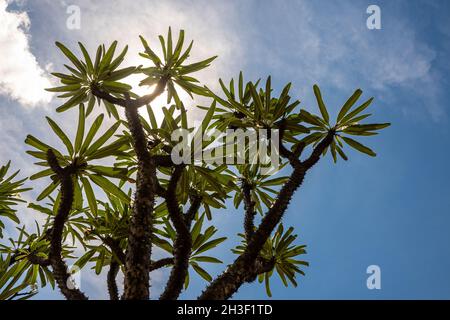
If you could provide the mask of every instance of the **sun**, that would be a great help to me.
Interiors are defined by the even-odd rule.
[[[157,122],[161,123],[164,117],[163,107],[168,107],[174,103],[172,100],[168,105],[167,100],[167,91],[165,91],[160,95],[150,104],[155,115]],[[143,96],[152,93],[157,85],[149,86],[139,86],[140,80],[141,82],[142,75],[137,74],[130,76],[126,83],[132,86],[132,91],[139,96]],[[189,107],[193,102],[190,96],[183,90],[175,84],[176,89],[180,99],[186,107]],[[148,122],[148,115],[145,107],[140,108],[140,113]]]

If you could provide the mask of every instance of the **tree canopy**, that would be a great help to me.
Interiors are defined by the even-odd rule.
[[[366,111],[374,98],[359,102],[363,92],[358,88],[339,109],[329,108],[318,86],[312,86],[318,109],[318,114],[306,111],[292,95],[291,82],[278,90],[272,87],[271,77],[254,81],[245,81],[242,73],[229,81],[219,80],[221,92],[216,92],[193,76],[209,67],[217,57],[191,62],[192,41],[186,47],[184,30],[180,31],[176,40],[170,28],[166,36],[159,36],[160,49],[152,48],[141,35],[143,66],[122,66],[129,47],[118,50],[118,43],[100,45],[93,56],[80,42],[78,54],[56,41],[56,45],[67,59],[64,72],[51,73],[61,84],[47,90],[58,94],[61,103],[56,112],[78,112],[77,131],[71,136],[63,123],[46,116],[47,124],[64,147],[59,149],[31,134],[26,137],[27,153],[35,159],[36,173],[29,177],[30,181],[16,178],[18,172],[8,175],[10,163],[0,168],[0,238],[7,219],[17,224],[18,236],[3,240],[0,247],[0,299],[26,299],[37,293],[40,287],[57,286],[66,299],[88,299],[87,295],[69,281],[71,274],[68,263],[82,270],[91,269],[98,275],[106,268],[108,274],[105,286],[111,299],[148,299],[150,295],[151,271],[162,268],[171,268],[170,274],[160,299],[177,299],[182,291],[189,289],[190,273],[195,272],[207,282],[198,299],[228,299],[246,282],[264,282],[267,294],[271,296],[270,279],[277,275],[285,286],[297,286],[298,275],[305,275],[308,264],[305,259],[306,245],[299,243],[293,227],[285,227],[281,221],[295,192],[302,184],[306,174],[318,161],[328,155],[336,163],[339,159],[347,161],[349,149],[375,157],[375,152],[360,141],[367,136],[375,135],[390,124],[361,123],[371,116]],[[215,279],[208,271],[208,265],[224,263],[212,250],[228,239],[216,235],[221,226],[214,223],[216,215],[225,210],[231,204],[241,212],[242,233],[237,236],[243,240],[233,251],[237,257]],[[21,225],[15,206],[24,201],[20,196],[36,179],[44,179],[48,184],[27,207],[46,216],[45,223],[31,230]],[[252,148],[270,140],[269,157],[279,159],[279,164],[267,172],[267,157],[239,163],[234,160],[243,155],[252,160]],[[220,138],[262,130],[268,135],[239,148]],[[135,74],[143,76],[140,85],[148,89],[148,95],[138,96],[126,79]],[[192,101],[181,101],[180,91],[186,92],[194,101],[200,96],[207,106],[186,107]],[[192,158],[200,153],[209,155],[197,161],[179,162],[173,156],[182,149],[183,157]],[[193,126],[187,112],[203,113],[201,125]],[[123,294],[119,294],[116,278],[119,271],[124,273]],[[157,106],[153,101],[162,94],[167,94],[166,106]],[[183,148],[174,136],[175,132],[186,132]],[[154,259],[154,248],[162,249],[166,257]],[[207,135],[213,130],[223,135]],[[333,120],[330,111],[338,113]]]

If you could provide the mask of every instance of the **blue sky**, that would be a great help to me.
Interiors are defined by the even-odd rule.
[[[144,34],[154,45],[158,34],[166,32],[168,26],[186,29],[187,37],[195,40],[194,57],[220,56],[211,69],[201,75],[202,81],[216,88],[218,77],[228,79],[242,70],[249,80],[272,75],[274,85],[280,89],[288,82],[293,82],[293,90],[305,108],[315,110],[311,85],[319,83],[330,113],[335,114],[347,97],[357,88],[362,88],[365,97],[375,96],[372,111],[375,122],[391,122],[392,126],[377,136],[365,140],[379,155],[374,159],[349,151],[350,161],[336,165],[327,157],[309,172],[302,187],[297,193],[284,218],[284,224],[294,226],[299,235],[298,243],[308,244],[306,277],[302,277],[297,288],[285,288],[275,278],[271,287],[275,299],[371,299],[450,298],[450,232],[450,171],[448,167],[450,133],[449,116],[450,22],[447,17],[450,7],[449,1],[325,1],[142,1],[84,1],[13,1],[5,11],[5,0],[0,0],[2,23],[0,58],[0,124],[2,131],[0,164],[9,160],[26,175],[35,172],[22,141],[29,132],[49,141],[54,139],[47,130],[44,115],[50,115],[70,131],[74,130],[73,113],[55,115],[54,110],[58,102],[40,90],[53,80],[48,77],[49,70],[61,70],[63,59],[53,44],[58,39],[74,49],[77,41],[82,41],[92,50],[97,44],[117,39],[121,45],[130,44],[130,63],[138,63],[138,34]],[[221,229],[220,233],[232,238],[214,253],[228,263],[234,258],[229,249],[236,244],[235,234],[241,230],[242,211],[217,212],[215,222]],[[82,287],[92,298],[105,298],[104,281],[83,274]],[[381,9],[382,30],[368,30],[366,7],[376,3]],[[66,29],[67,8],[72,3],[81,8],[81,30]],[[373,263],[381,268],[381,290],[368,290],[366,268]],[[263,286],[255,283],[243,286],[235,298],[266,298]],[[195,298],[206,284],[198,278],[183,298]],[[166,273],[154,274],[153,292],[160,292]],[[36,298],[62,298],[58,292],[43,290]],[[37,217],[31,212],[21,212],[25,223],[30,223]],[[217,273],[223,266],[207,269]],[[37,194],[32,192],[28,196],[31,200]]]

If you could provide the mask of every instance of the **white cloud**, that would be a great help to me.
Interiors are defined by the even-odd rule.
[[[115,1],[112,7],[108,1],[95,1],[80,0],[73,3],[80,7],[81,17],[81,29],[75,34],[71,34],[71,39],[85,43],[93,55],[97,46],[103,43],[108,44],[115,40],[119,42],[118,51],[125,45],[129,46],[127,58],[123,65],[139,65],[150,66],[150,61],[140,57],[138,52],[144,52],[138,35],[143,35],[156,52],[160,52],[160,44],[157,36],[161,34],[166,36],[170,25],[176,42],[180,28],[185,30],[185,49],[191,40],[195,41],[188,61],[194,62],[217,55],[218,57],[209,68],[194,75],[204,84],[219,90],[218,78],[222,77],[226,79],[237,74],[240,69],[245,64],[243,40],[243,33],[239,32],[236,14],[235,4],[227,2],[155,1],[138,0],[134,1]],[[165,99],[161,98],[152,105],[159,107],[164,104]],[[193,104],[191,99],[186,95],[182,94],[188,104]],[[140,89],[136,91],[140,94],[148,93],[151,89],[144,90]],[[143,79],[140,75],[135,77],[132,85],[138,83],[137,79]],[[70,46],[73,51],[79,53],[78,47]],[[196,97],[195,104],[203,100]],[[60,25],[64,25],[61,20]]]
[[[49,79],[45,76],[45,72],[39,65],[35,57],[30,51],[29,40],[27,33],[30,26],[30,21],[28,15],[24,12],[16,12],[6,11],[10,1],[4,0],[0,0],[0,19],[2,26],[0,30],[0,94],[9,96],[20,103],[26,106],[35,106],[39,104],[48,103],[51,99],[52,95],[43,89],[51,86]]]
[[[396,21],[388,20],[382,30],[376,31],[367,30],[365,23],[364,7],[351,5],[330,5],[329,11],[324,11],[321,7],[302,1],[295,9],[287,6],[280,11],[296,11],[296,15],[285,15],[284,21],[291,31],[278,40],[286,45],[275,47],[282,51],[288,52],[295,61],[296,68],[288,70],[316,80],[320,79],[332,82],[334,86],[347,87],[356,81],[364,80],[376,88],[384,88],[390,85],[401,85],[419,79],[424,79],[427,75],[435,55],[431,49],[417,40],[413,29],[404,18],[397,17]],[[284,64],[294,62],[291,60],[283,60]],[[329,15],[332,10],[334,14],[332,20]],[[278,55],[280,59],[286,55]]]
[[[366,6],[349,1],[323,4],[307,1],[300,1],[295,3],[282,3],[275,8],[265,8],[261,16],[267,19],[270,15],[272,21],[262,27],[256,22],[249,29],[256,44],[256,48],[250,54],[258,65],[264,66],[265,71],[288,81],[294,80],[295,88],[301,88],[302,94],[310,94],[313,83],[347,92],[359,87],[369,92],[376,91],[377,98],[385,94],[390,96],[399,89],[412,90],[427,103],[424,107],[435,120],[446,111],[436,102],[436,91],[443,92],[443,88],[439,87],[436,75],[431,72],[436,55],[435,49],[418,37],[414,22],[410,20],[409,16],[386,5],[382,7],[382,30],[369,30],[366,26]],[[433,83],[438,89],[428,90]],[[396,108],[404,108],[397,105]]]

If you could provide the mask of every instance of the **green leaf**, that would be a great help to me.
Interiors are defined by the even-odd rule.
[[[102,123],[104,118],[104,114],[100,114],[94,121],[87,135],[81,148],[80,154],[84,154],[84,153],[87,149],[92,141],[92,140],[99,129]]]
[[[336,145],[336,149],[338,153],[341,157],[343,160],[347,161],[348,159],[348,158],[339,145]]]
[[[99,70],[100,74],[109,66],[111,62],[117,45],[117,41],[114,41],[109,48],[103,57],[100,63]]]
[[[90,115],[90,114],[93,110],[95,103],[96,99],[94,95],[91,94],[89,99],[88,104],[86,111],[86,117]]]
[[[353,118],[349,118],[347,121],[345,116],[341,121],[341,122],[338,127],[338,129],[341,128],[345,127],[349,125],[356,124],[362,120],[366,119],[368,117],[372,115],[370,114],[365,114],[363,115],[357,116]]]
[[[59,182],[52,182],[49,186],[45,188],[37,198],[37,201],[40,201],[44,199],[54,191],[59,184]]]
[[[288,177],[278,177],[280,178],[276,178],[264,181],[259,185],[267,187],[270,186],[275,186],[280,185],[284,183],[288,180]]]
[[[360,106],[355,109],[347,115],[344,117],[342,119],[341,123],[345,123],[347,122],[355,116],[365,110],[372,102],[374,98],[373,97],[371,98],[365,102]]]
[[[95,151],[96,151],[106,143],[113,135],[117,130],[121,123],[117,122],[109,129],[95,142],[87,149],[86,154],[86,155],[90,155]]]
[[[51,88],[46,88],[45,90],[49,92],[70,92],[79,90],[81,87],[81,85],[79,84],[72,84],[70,85],[62,86]]]
[[[95,60],[94,65],[95,74],[98,75],[99,71],[99,66],[103,53],[103,46],[99,45],[97,49],[96,56]]]
[[[307,111],[303,109],[301,109],[299,115],[302,119],[304,121],[315,126],[322,127],[324,127],[323,123],[320,122],[317,118]]]
[[[80,48],[82,52],[85,59],[89,75],[90,74],[92,74],[94,69],[94,67],[91,59],[86,49],[82,43],[80,42],[78,42]]]
[[[54,174],[53,170],[51,169],[46,169],[30,176],[30,180],[36,180],[36,179],[48,176]]]
[[[75,262],[75,265],[81,269],[86,265],[93,256],[94,255],[96,251],[94,250],[89,250],[81,257]]]
[[[188,47],[184,53],[180,56],[174,66],[177,67],[179,66],[188,58],[193,45],[193,41],[191,41]]]
[[[321,113],[324,120],[328,125],[329,122],[329,115],[325,105],[323,101],[321,93],[319,87],[316,85],[313,86],[315,96]]]
[[[342,137],[343,140],[349,145],[356,150],[366,154],[370,156],[375,157],[376,155],[376,153],[374,152],[369,148],[352,139],[348,137]]]
[[[216,247],[218,245],[227,239],[226,237],[221,237],[223,238],[218,238],[210,241],[204,244],[198,249],[196,250],[195,254],[197,255],[201,253],[209,250]]]
[[[184,40],[185,33],[184,30],[180,30],[178,40],[176,46],[174,50],[172,59],[174,62],[177,61],[178,58],[181,52]]]
[[[120,138],[110,144],[95,151],[87,157],[87,160],[90,160],[104,158],[110,156],[119,154],[119,149],[126,144],[127,141],[126,138]]]
[[[163,107],[162,109],[164,114],[164,122],[167,126],[167,128],[171,131],[173,131],[177,129],[177,125],[174,119],[173,118],[171,113],[167,108]]]
[[[161,48],[163,52],[163,56],[166,62],[167,60],[168,62],[166,47],[164,37],[160,35],[161,36],[158,36],[161,46]]]
[[[117,70],[111,73],[110,76],[106,77],[106,80],[111,81],[116,81],[127,77],[132,74],[136,71],[136,67],[129,67],[118,70]]]
[[[269,281],[270,277],[269,273],[265,273],[265,278],[264,276],[265,282],[265,284],[266,292],[268,296],[268,297],[272,297],[272,295],[270,287],[270,283]]]
[[[156,66],[157,66],[161,65],[161,61],[159,57],[151,50],[146,40],[141,36],[139,36],[142,43],[144,47],[146,53]]]
[[[128,172],[126,168],[113,167],[105,166],[99,166],[87,165],[86,170],[90,171],[96,174],[98,174],[102,176],[116,178],[127,179],[127,175],[126,177],[127,172]]]
[[[81,179],[84,189],[88,202],[88,204],[92,214],[95,216],[97,215],[97,201],[94,193],[92,187],[89,182],[86,178],[82,177]]]
[[[117,111],[117,109],[115,105],[105,100],[103,101],[108,113],[109,118],[110,117],[112,113],[113,116],[116,120],[120,120],[120,117]]]
[[[216,101],[214,100],[211,105],[202,122],[202,126],[203,130],[205,130],[207,129],[212,118],[214,114],[216,106]]]
[[[112,71],[116,69],[123,61],[126,54],[128,50],[128,45],[126,45],[120,54],[110,63],[109,67],[109,71]]]
[[[196,222],[192,228],[191,232],[192,242],[193,243],[195,243],[198,236],[199,236],[202,226],[204,219],[204,214],[200,216],[200,217]]]
[[[151,106],[149,105],[146,106],[146,107],[150,122],[152,129],[157,129],[158,127],[158,126],[155,115]]]
[[[222,261],[216,258],[207,256],[196,256],[190,259],[199,262],[216,263],[223,263]]]
[[[53,130],[62,141],[66,147],[70,155],[73,155],[73,148],[72,144],[70,140],[60,127],[51,119],[52,118],[47,117],[46,118],[49,124]]]
[[[100,274],[104,264],[105,258],[105,251],[106,251],[102,246],[99,254],[97,258],[97,260],[95,266],[95,272],[98,276]]]
[[[360,89],[357,89],[353,94],[346,102],[341,109],[338,115],[337,119],[337,123],[340,123],[340,120],[346,115],[349,110],[359,98],[361,96],[362,92]]]
[[[75,153],[78,153],[80,150],[84,135],[85,125],[85,111],[84,104],[81,104],[79,110],[79,115],[78,124],[75,142]]]
[[[205,280],[209,282],[213,280],[212,279],[211,275],[202,268],[197,264],[195,263],[191,263],[191,265],[196,273],[197,273]]]
[[[33,203],[31,203],[27,206],[30,208],[37,211],[47,215],[53,215],[53,214],[52,210],[46,207],[41,206]]]
[[[198,62],[188,65],[182,66],[180,71],[179,72],[180,75],[184,75],[195,72],[199,71],[209,66],[211,62],[217,58],[217,56],[213,56],[213,57],[206,59],[202,61]]]
[[[390,126],[390,123],[383,123],[381,124],[357,124],[349,126],[345,129],[344,130],[344,131],[348,130],[349,131],[373,131],[380,130],[382,129]]]
[[[171,27],[169,27],[167,41],[167,56],[166,61],[167,59],[168,64],[170,64],[172,60],[172,38]]]
[[[56,109],[57,112],[60,113],[65,111],[79,104],[84,101],[87,97],[86,90],[82,89],[77,95],[75,95],[68,101]]]
[[[255,106],[255,114],[257,119],[260,119],[264,113],[263,105],[261,99],[261,98],[257,92],[254,84],[251,83],[250,86],[250,91],[252,95]]]
[[[331,144],[330,149],[333,159],[334,163],[338,162],[337,161],[336,146],[336,144],[334,140],[333,140]]]
[[[42,142],[38,139],[31,135],[27,135],[26,140],[25,138],[25,143],[45,153],[50,149],[55,149],[50,146]]]
[[[265,111],[268,112],[270,107],[271,99],[271,78],[270,75],[267,79],[266,83],[265,100]]]
[[[127,194],[126,194],[119,188],[117,186],[107,179],[99,175],[89,175],[89,178],[106,192],[111,194],[117,197],[126,203],[129,203],[130,199]]]
[[[108,91],[115,92],[124,93],[129,91],[133,88],[129,85],[124,83],[113,81],[103,81],[102,86],[104,88]]]
[[[59,42],[55,42],[56,45],[63,53],[81,72],[85,72],[85,70],[82,64],[81,63],[73,53],[66,47],[61,43]]]

